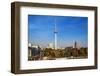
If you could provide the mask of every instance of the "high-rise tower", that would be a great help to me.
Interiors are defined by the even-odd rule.
[[[75,40],[74,48],[77,48],[77,42]]]
[[[55,20],[55,25],[54,32],[55,40],[54,47],[56,51],[57,49],[57,32],[58,34],[57,30],[56,19]]]

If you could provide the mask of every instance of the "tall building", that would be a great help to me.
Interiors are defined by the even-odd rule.
[[[55,43],[54,47],[56,51],[57,49],[57,34],[58,32],[57,31],[56,20],[55,18],[55,25],[54,32],[55,40],[54,45]]]
[[[74,56],[77,57],[78,55],[77,43],[75,40],[74,49]]]
[[[73,48],[77,48],[77,42],[75,40],[73,47]]]
[[[77,48],[77,42],[75,40],[74,48]]]

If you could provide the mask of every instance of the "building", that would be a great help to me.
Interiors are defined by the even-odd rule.
[[[38,48],[40,46],[34,45],[30,46],[33,48]]]
[[[30,42],[28,45],[28,60],[39,60],[41,55],[40,56],[41,50],[41,48],[40,47],[36,45],[32,45]]]
[[[30,43],[28,43],[28,47],[31,47],[33,45]]]
[[[53,43],[49,43],[47,48],[55,49],[54,48],[54,47]]]

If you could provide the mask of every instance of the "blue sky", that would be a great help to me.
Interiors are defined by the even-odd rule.
[[[54,43],[54,32],[55,20],[56,18],[56,22],[58,34],[57,33],[58,46],[62,48],[65,47],[69,46],[73,46],[75,41],[77,41],[78,44],[83,47],[87,47],[88,43],[87,44],[88,40],[88,37],[87,39],[88,33],[88,18],[86,17],[77,17],[71,16],[73,17],[69,16],[58,16],[42,15],[28,15],[28,42],[30,42],[35,45],[40,45],[42,47],[48,47],[46,46],[50,43]]]

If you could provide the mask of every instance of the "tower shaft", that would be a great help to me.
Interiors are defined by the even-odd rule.
[[[57,50],[57,33],[55,31],[55,50]]]
[[[58,34],[56,24],[56,18],[55,20],[55,30],[54,31],[55,41],[54,45],[55,43],[54,47],[56,51],[57,49],[57,32]]]

